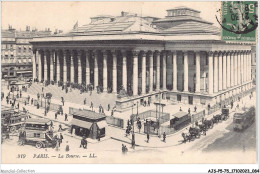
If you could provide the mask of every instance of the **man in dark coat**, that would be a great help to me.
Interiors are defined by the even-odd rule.
[[[63,138],[64,138],[61,132],[60,135],[60,143],[62,143]]]
[[[66,112],[65,115],[65,121],[68,121],[68,116]]]
[[[164,131],[163,136],[163,142],[167,143],[166,142],[166,133]]]
[[[149,143],[149,137],[150,139],[149,133],[147,133],[147,143]]]

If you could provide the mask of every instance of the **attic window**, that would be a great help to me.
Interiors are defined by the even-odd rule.
[[[115,21],[115,18],[110,18],[110,21],[113,22]]]

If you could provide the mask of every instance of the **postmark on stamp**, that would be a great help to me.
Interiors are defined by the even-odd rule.
[[[222,12],[221,16],[222,18],[221,22],[218,21],[222,28],[222,40],[231,41],[247,41],[252,42],[256,41],[256,31],[258,24],[258,16],[257,11],[258,5],[257,1],[223,1],[222,4]]]

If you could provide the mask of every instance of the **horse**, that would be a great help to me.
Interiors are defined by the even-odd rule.
[[[211,118],[211,120],[206,120],[206,118],[203,122],[205,125],[207,129],[209,129],[213,128],[213,124],[214,124]]]
[[[186,143],[188,140],[190,143],[191,139],[191,135],[189,134],[182,133],[182,136],[184,140],[183,139],[183,143]]]

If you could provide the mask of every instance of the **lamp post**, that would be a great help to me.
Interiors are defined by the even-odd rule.
[[[158,121],[158,129],[157,130],[158,136],[160,139],[160,135],[161,136],[159,132],[160,124],[161,110],[160,108],[162,108],[162,117],[163,115],[163,107],[167,105],[163,103],[161,103],[161,93],[163,92],[159,92],[159,102],[155,102],[154,104],[156,105],[156,120],[157,118],[157,105],[159,107],[158,111],[159,109],[159,117],[157,121]]]

